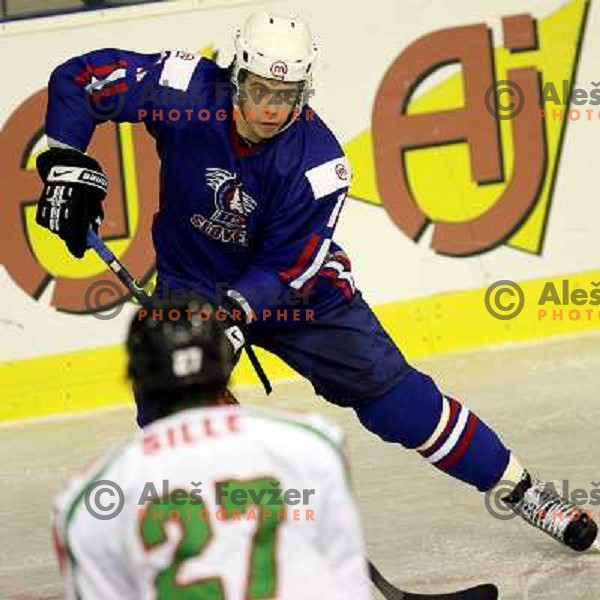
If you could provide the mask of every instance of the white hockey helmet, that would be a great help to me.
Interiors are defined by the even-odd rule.
[[[262,11],[253,14],[247,19],[242,29],[236,32],[235,43],[235,55],[232,72],[232,84],[234,88],[234,101],[237,105],[237,93],[239,82],[239,73],[242,69],[262,77],[288,82],[305,82],[299,104],[296,108],[301,109],[308,100],[312,81],[312,73],[317,52],[317,48],[306,22],[295,16],[284,16]]]

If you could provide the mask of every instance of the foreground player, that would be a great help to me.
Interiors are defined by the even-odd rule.
[[[408,363],[354,286],[348,258],[332,238],[350,184],[350,170],[339,143],[321,119],[308,106],[316,49],[307,26],[301,19],[261,13],[252,16],[235,40],[236,58],[228,70],[184,51],[145,54],[113,49],[98,50],[72,59],[55,69],[50,80],[46,131],[51,149],[39,157],[38,170],[46,185],[38,207],[37,222],[60,236],[76,258],[85,255],[87,230],[100,225],[107,182],[99,164],[85,153],[102,110],[112,112],[114,121],[143,121],[156,140],[161,162],[161,203],[153,225],[160,295],[175,290],[195,290],[225,306],[232,316],[245,314],[245,339],[276,354],[312,383],[316,392],[337,405],[353,408],[363,425],[383,439],[417,451],[439,469],[481,491],[495,490],[499,481],[508,480],[518,486],[505,500],[526,520],[572,548],[586,550],[597,536],[597,526],[585,515],[577,521],[556,520],[555,514],[568,514],[574,506],[549,492],[531,477],[494,431],[459,401],[443,394],[432,379]],[[290,290],[303,295],[303,310],[291,311],[285,297]],[[136,394],[139,424],[148,421],[148,406],[142,394]]]
[[[165,319],[134,317],[127,341],[130,375],[156,410],[157,418],[125,445],[98,462],[86,475],[76,478],[57,501],[56,534],[68,599],[97,600],[278,598],[282,600],[364,600],[371,597],[363,540],[357,509],[349,486],[342,450],[342,434],[337,427],[316,416],[236,406],[217,406],[233,366],[233,354],[211,304],[193,302],[164,308]],[[181,317],[173,321],[166,318],[168,308],[177,308]],[[113,492],[121,489],[121,501]]]

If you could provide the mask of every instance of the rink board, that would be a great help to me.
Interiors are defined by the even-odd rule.
[[[466,350],[489,345],[571,334],[600,328],[600,309],[525,307],[519,317],[505,321],[493,319],[486,310],[484,301],[485,289],[448,294],[402,303],[393,303],[378,307],[376,311],[382,323],[410,361],[459,350]],[[131,390],[124,374],[126,370],[126,355],[121,346],[81,351],[62,355],[4,363],[0,365],[0,377],[2,381],[0,422],[96,408],[132,402]],[[257,353],[271,380],[275,382],[297,379],[298,375],[282,361],[268,352],[257,349]],[[261,385],[245,355],[234,373],[233,386]],[[571,282],[573,288],[584,288],[587,282],[600,280],[600,271],[567,278],[556,278],[557,289],[566,280]],[[522,285],[526,297],[539,297],[544,281]],[[538,310],[546,310],[547,316],[541,320]],[[591,310],[590,315],[583,310]]]

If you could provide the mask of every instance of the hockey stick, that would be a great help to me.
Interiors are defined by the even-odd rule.
[[[108,248],[103,240],[91,228],[87,235],[87,241],[89,245],[116,275],[119,279],[145,308],[152,308],[152,300],[143,287],[132,275],[129,271],[116,257],[112,251]],[[251,345],[247,343],[244,348],[252,365],[262,384],[267,394],[272,393],[272,387],[270,382]]]
[[[498,588],[493,584],[483,584],[463,590],[442,594],[419,594],[407,592],[395,587],[388,581],[384,577],[370,560],[368,563],[370,577],[373,583],[386,600],[497,600],[498,596]]]
[[[144,307],[150,307],[152,303],[151,299],[143,287],[131,274],[128,270],[116,257],[101,238],[91,229],[87,235],[87,241],[90,247],[92,247],[98,255],[108,266],[119,279]]]

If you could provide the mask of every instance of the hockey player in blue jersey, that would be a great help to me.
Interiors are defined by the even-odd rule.
[[[245,339],[231,339],[234,344],[252,343],[277,355],[311,382],[316,392],[334,404],[353,409],[364,426],[384,440],[415,450],[439,469],[481,491],[499,490],[499,481],[514,482],[514,490],[501,498],[527,521],[575,550],[587,550],[597,538],[597,525],[584,514],[577,520],[566,517],[574,506],[531,477],[495,432],[462,403],[442,392],[430,377],[408,363],[354,285],[348,257],[332,238],[350,184],[350,167],[335,136],[308,104],[317,49],[303,20],[263,12],[251,16],[235,39],[235,58],[228,70],[190,53],[178,51],[146,54],[107,48],[73,58],[56,68],[50,77],[46,129],[50,149],[38,157],[38,170],[45,185],[38,205],[37,222],[62,237],[71,253],[80,259],[87,250],[86,233],[101,224],[107,181],[98,162],[85,153],[96,126],[106,119],[97,108],[101,105],[112,121],[143,122],[155,140],[160,162],[160,205],[152,226],[157,264],[157,293],[165,295],[175,290],[195,291],[222,305],[240,325]],[[152,417],[138,394],[138,422],[142,425]]]

